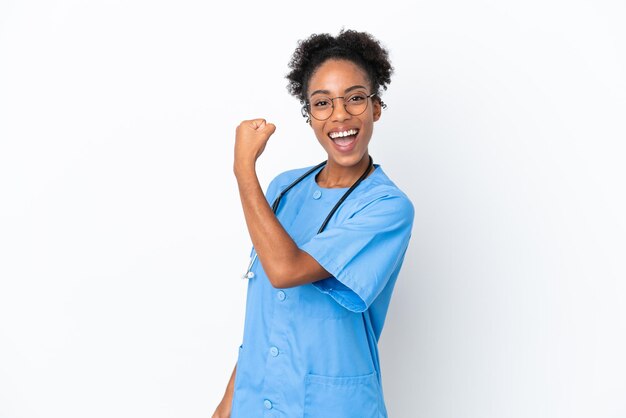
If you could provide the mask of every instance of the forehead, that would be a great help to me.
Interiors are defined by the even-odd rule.
[[[370,86],[368,76],[362,68],[351,61],[343,60],[330,59],[321,64],[312,75],[309,81],[307,91],[307,95],[316,90],[327,90],[332,93],[343,93],[345,89],[355,85]]]

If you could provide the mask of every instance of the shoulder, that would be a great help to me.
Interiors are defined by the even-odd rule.
[[[284,183],[289,184],[306,173],[307,172],[317,166],[315,165],[305,167],[292,169],[280,173],[273,178],[270,184],[273,183],[278,183],[282,184]]]
[[[354,201],[355,209],[360,210],[366,210],[374,206],[378,209],[388,210],[394,214],[413,219],[414,215],[414,207],[412,202],[408,195],[395,184],[387,175],[384,171],[381,166],[378,166],[375,172],[370,175],[370,180],[367,184],[356,197]]]
[[[306,167],[291,169],[280,173],[275,176],[270,182],[267,188],[267,196],[271,198],[275,197],[279,192],[283,190],[296,180],[311,170],[318,166],[316,165],[306,166]]]

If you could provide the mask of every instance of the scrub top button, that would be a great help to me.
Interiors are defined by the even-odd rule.
[[[321,191],[317,190],[313,193],[313,198],[315,199],[319,199],[321,196]]]
[[[270,352],[272,356],[276,357],[278,355],[279,351],[277,347],[271,347]]]
[[[284,291],[283,293],[282,289],[281,291],[278,291],[277,294],[278,299],[282,301],[285,300],[286,296]]]
[[[271,409],[272,407],[272,403],[268,400],[264,400],[264,405],[266,409]]]

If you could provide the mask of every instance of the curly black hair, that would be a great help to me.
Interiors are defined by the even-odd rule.
[[[352,62],[364,70],[368,77],[373,91],[380,101],[380,88],[386,89],[391,80],[393,69],[388,56],[388,51],[369,33],[342,29],[336,38],[329,34],[313,34],[306,39],[298,41],[298,45],[289,63],[290,72],[285,76],[289,81],[287,88],[290,94],[299,99],[303,105],[306,101],[306,97],[309,80],[317,68],[328,59],[344,59]]]

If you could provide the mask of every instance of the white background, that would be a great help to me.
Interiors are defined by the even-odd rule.
[[[263,188],[279,172],[324,161],[325,154],[299,113],[299,103],[286,92],[287,64],[298,40],[322,31],[337,34],[341,27],[369,31],[388,48],[396,71],[384,99],[388,105],[376,127],[369,152],[413,201],[416,211],[412,242],[396,287],[380,346],[385,397],[391,418],[622,418],[626,416],[626,223],[625,219],[626,7],[624,1],[495,1],[363,2],[311,1],[278,3],[185,1],[0,1],[0,418],[209,417],[220,400],[233,367],[243,331],[246,282],[240,279],[251,247],[231,166],[235,126],[242,120],[262,116],[278,126],[257,166]]]

